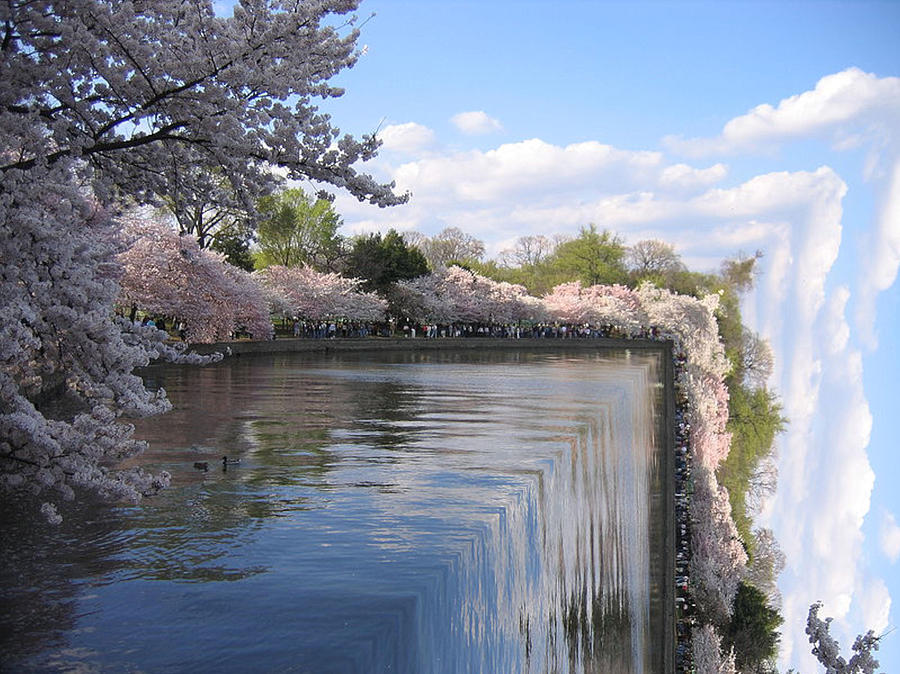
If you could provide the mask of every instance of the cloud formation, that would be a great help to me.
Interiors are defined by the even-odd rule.
[[[614,230],[631,243],[646,237],[671,241],[693,269],[711,269],[738,251],[764,250],[756,287],[743,301],[744,320],[771,343],[777,356],[773,380],[791,424],[778,441],[780,482],[777,494],[764,506],[761,524],[773,527],[786,552],[788,565],[781,584],[784,601],[783,665],[815,670],[803,630],[810,602],[825,601],[824,614],[835,616],[835,633],[844,642],[859,632],[888,623],[891,601],[888,584],[866,571],[863,522],[870,514],[875,478],[868,455],[873,422],[863,376],[864,355],[860,348],[874,332],[878,294],[895,285],[900,265],[900,161],[895,140],[900,119],[900,78],[880,78],[853,68],[822,78],[814,89],[785,99],[777,105],[761,105],[727,123],[716,138],[684,140],[670,137],[665,144],[687,156],[754,154],[802,137],[823,140],[825,152],[868,151],[870,167],[853,184],[868,179],[878,200],[872,223],[856,223],[852,238],[844,235],[849,179],[830,166],[814,164],[804,171],[774,171],[727,183],[733,169],[714,157],[699,164],[670,159],[664,151],[632,151],[593,140],[561,146],[536,138],[503,144],[488,150],[422,152],[384,174],[414,195],[409,205],[379,212],[349,199],[338,205],[347,222],[362,231],[393,227],[433,232],[452,224],[484,240],[491,255],[527,234],[576,234],[579,227],[591,223]],[[893,561],[900,558],[900,526],[886,516],[880,531],[881,550]],[[835,270],[844,255],[862,254],[857,278],[838,277]],[[861,246],[848,254],[845,238]]]
[[[883,515],[880,530],[880,542],[881,550],[892,563],[896,563],[900,556],[900,529],[893,514],[889,512],[885,511]]]
[[[503,145],[491,150],[448,153],[404,164],[398,168],[393,176],[401,189],[410,189],[421,199],[431,202],[451,199],[469,202],[494,202],[516,195],[534,194],[536,190],[544,194],[572,192],[584,188],[609,192],[649,183],[653,175],[657,181],[664,162],[660,153],[623,151],[594,141],[559,147],[537,138]]]
[[[381,130],[377,135],[383,141],[382,150],[405,153],[412,153],[423,150],[434,144],[435,136],[434,131],[423,125],[413,122],[390,125]]]
[[[874,349],[877,345],[877,335],[875,317],[876,309],[875,305],[878,294],[890,288],[896,280],[900,266],[900,156],[893,163],[889,177],[882,189],[880,212],[874,232],[869,236],[864,253],[865,261],[860,266],[860,292],[856,317],[860,332],[867,346]]]
[[[821,599],[826,614],[836,618],[836,634],[846,640],[862,621],[887,618],[882,609],[891,602],[883,580],[865,578],[862,524],[869,511],[875,478],[867,453],[873,421],[864,389],[862,353],[851,343],[851,329],[845,314],[852,291],[842,284],[830,289],[828,281],[841,250],[846,183],[830,168],[823,167],[813,172],[777,173],[756,177],[734,190],[715,190],[701,199],[718,211],[729,210],[738,216],[772,224],[759,232],[758,244],[764,251],[758,284],[746,301],[754,326],[771,343],[776,354],[775,381],[789,425],[778,441],[779,489],[763,510],[761,523],[773,529],[787,556],[787,567],[780,581],[783,598],[782,664],[815,669],[804,631],[808,605]]]
[[[864,387],[862,352],[853,346],[853,338],[874,348],[877,295],[895,284],[900,263],[900,164],[896,142],[900,125],[900,78],[881,78],[854,68],[822,78],[814,89],[785,99],[776,106],[763,104],[727,123],[717,137],[685,140],[670,136],[663,142],[669,149],[693,157],[782,150],[788,141],[812,137],[829,143],[831,151],[861,150],[868,153],[863,179],[873,182],[879,197],[878,215],[863,246],[858,282],[853,290],[845,284],[829,289],[830,273],[841,251],[843,199],[848,189],[831,168],[818,169],[818,187],[806,177],[795,199],[775,189],[764,212],[753,219],[769,224],[760,230],[760,246],[766,250],[761,279],[747,312],[773,344],[778,360],[776,379],[790,425],[779,443],[779,489],[763,512],[785,548],[789,564],[780,582],[784,597],[783,664],[815,669],[803,630],[808,604],[823,599],[825,613],[835,617],[835,631],[846,644],[859,632],[887,626],[892,598],[883,578],[869,577],[865,569],[863,523],[870,510],[875,478],[867,455],[873,422]],[[750,217],[743,205],[764,206],[766,197],[752,198],[753,187],[769,187],[763,175],[736,190],[712,191],[705,197],[719,210],[725,198],[733,198],[735,215]],[[900,554],[900,535],[887,522],[882,529],[882,548],[887,555]],[[853,331],[845,316],[852,297],[855,306]],[[800,174],[783,174],[794,182]]]
[[[503,127],[499,120],[489,116],[483,111],[470,111],[458,113],[451,118],[451,123],[461,132],[468,135],[484,135],[502,131]]]
[[[900,77],[881,78],[856,68],[850,68],[841,72],[825,76],[819,80],[814,89],[785,99],[776,106],[766,103],[757,106],[745,114],[730,120],[717,137],[685,139],[677,136],[667,136],[663,142],[669,149],[679,154],[695,157],[770,149],[775,144],[791,139],[827,134],[837,149],[855,148],[861,141],[860,134],[882,130],[881,120],[900,114]]]

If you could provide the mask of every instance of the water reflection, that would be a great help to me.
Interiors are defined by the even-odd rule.
[[[172,414],[139,423],[139,433],[155,443],[141,462],[173,472],[175,487],[139,507],[111,510],[82,506],[67,514],[62,530],[50,535],[23,516],[15,530],[31,534],[3,541],[17,550],[3,576],[4,665],[47,669],[89,666],[105,670],[136,669],[453,672],[464,671],[659,671],[662,663],[659,540],[663,509],[657,452],[660,408],[657,359],[515,353],[320,357],[286,356],[234,359],[210,368],[168,368],[151,372],[177,405]],[[222,455],[241,457],[240,465],[221,470]],[[209,472],[195,471],[193,461],[208,461]]]

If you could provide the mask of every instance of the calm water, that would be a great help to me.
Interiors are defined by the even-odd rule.
[[[23,512],[8,512],[2,536],[4,563],[0,572],[2,671],[579,672],[654,672],[662,670],[661,536],[664,511],[657,450],[662,402],[658,358],[652,355],[511,353],[243,357],[208,367],[154,369],[147,383],[165,386],[176,408],[171,414],[140,422],[137,433],[154,444],[140,462],[172,472],[173,488],[137,507],[102,508],[86,504],[66,511],[64,525],[50,532]],[[221,455],[242,459],[223,472]],[[209,461],[209,473],[194,469],[194,461]]]

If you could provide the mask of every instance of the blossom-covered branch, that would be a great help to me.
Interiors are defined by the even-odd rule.
[[[194,237],[180,235],[170,226],[156,219],[134,216],[121,219],[123,226],[120,233],[128,246],[117,258],[123,268],[119,304],[124,307],[134,306],[147,312],[167,316],[184,323],[185,339],[191,342],[210,342],[227,340],[240,329],[246,329],[255,339],[270,339],[273,333],[265,296],[250,274],[225,262],[223,255],[199,247]]]
[[[873,651],[877,651],[879,639],[871,630],[864,635],[858,635],[852,648],[853,654],[849,660],[841,656],[839,644],[830,634],[831,617],[823,620],[818,617],[818,612],[822,605],[818,602],[811,605],[809,611],[806,632],[813,647],[812,653],[826,669],[826,674],[874,674],[880,663],[874,658]]]
[[[167,477],[114,470],[119,460],[140,450],[122,416],[167,410],[164,392],[147,391],[132,370],[160,357],[184,357],[164,342],[164,332],[113,318],[121,274],[114,218],[137,205],[169,200],[179,208],[207,207],[212,181],[221,197],[252,212],[256,197],[271,192],[284,176],[329,184],[383,207],[407,199],[357,170],[358,162],[371,158],[379,145],[375,137],[343,137],[312,101],[341,95],[329,79],[357,61],[357,33],[353,28],[354,0],[295,1],[255,0],[237,3],[232,17],[217,17],[210,0],[150,0],[134,3],[111,0],[11,0],[0,5],[0,316],[0,486],[7,494],[36,494],[48,499],[42,508],[49,521],[59,520],[55,504],[81,488],[112,498],[136,498],[166,483]],[[227,311],[212,298],[205,304],[209,333],[196,321],[193,338],[218,337],[238,322],[265,335],[249,280],[237,272],[218,273],[212,259],[179,242],[184,261],[172,265],[173,287],[193,277],[248,301]],[[136,280],[126,292],[150,306],[151,293]],[[163,263],[166,254],[156,250],[147,256]],[[155,305],[168,313],[169,302]]]
[[[52,3],[15,0],[0,6],[0,23],[6,27],[2,45],[4,78],[0,79],[0,124],[7,135],[7,149],[0,158],[0,170],[5,174],[77,159],[93,167],[93,185],[103,199],[122,191],[148,201],[167,194],[186,196],[207,183],[209,170],[225,176],[237,193],[249,198],[269,192],[277,181],[268,167],[282,166],[290,177],[332,184],[379,205],[392,205],[406,200],[353,167],[374,155],[379,143],[372,135],[358,140],[340,134],[311,101],[316,98],[333,98],[343,93],[328,80],[357,61],[357,31],[352,30],[353,18],[346,19],[347,31],[335,30],[329,17],[350,14],[356,7],[354,0],[326,0],[299,3],[274,0],[236,4],[233,17],[216,17],[212,2],[163,0],[139,3],[86,0]]]

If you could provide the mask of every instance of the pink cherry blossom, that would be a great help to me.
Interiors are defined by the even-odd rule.
[[[314,320],[331,319],[342,319],[366,321],[378,321],[383,320],[387,302],[375,294],[360,291],[360,280],[347,278],[335,273],[323,273],[308,267],[271,266],[255,274],[266,290],[272,310],[285,316],[292,316]]]
[[[721,650],[721,639],[712,626],[707,624],[700,627],[694,631],[692,648],[694,661],[695,671],[702,674],[736,674],[735,658],[733,651],[724,656]]]
[[[134,499],[162,485],[167,479],[109,467],[140,449],[122,415],[161,412],[168,406],[164,393],[147,391],[133,370],[159,358],[186,358],[164,340],[164,333],[116,318],[112,309],[120,297],[114,213],[137,204],[157,204],[166,196],[186,209],[202,204],[211,186],[225,184],[220,195],[252,210],[253,199],[273,190],[282,176],[343,188],[358,198],[384,207],[407,200],[358,170],[359,164],[373,157],[380,142],[373,136],[341,136],[315,103],[342,94],[329,80],[358,59],[352,0],[284,3],[276,0],[237,3],[231,17],[218,17],[210,1],[150,0],[141,3],[75,0],[68,2],[11,2],[0,5],[0,22],[5,26],[0,86],[0,257],[3,261],[0,312],[0,489],[17,494],[39,494],[50,500],[41,509],[51,522],[59,519],[53,500],[74,498],[74,489],[86,489],[109,497]],[[178,309],[201,340],[225,333],[240,323],[263,336],[266,330],[247,278],[231,273],[227,284],[211,259],[197,255],[188,242],[176,248],[186,262],[175,266],[170,293],[152,285],[154,277],[135,281],[127,292],[166,313],[185,299],[183,281],[209,282],[237,299],[229,319],[221,297]],[[166,255],[148,250],[148,258],[161,262]]]
[[[117,257],[123,268],[119,304],[126,308],[133,305],[147,312],[170,317],[184,324],[186,340],[193,342],[211,342],[227,340],[239,329],[245,328],[257,339],[271,339],[273,330],[263,292],[249,274],[228,264],[221,254],[200,248],[193,237],[180,235],[170,226],[157,218],[133,216],[121,219],[123,236],[128,248]]]
[[[809,641],[813,646],[812,653],[826,669],[826,674],[874,674],[880,665],[873,655],[873,651],[877,651],[880,638],[875,636],[873,630],[857,637],[852,647],[853,655],[848,660],[841,656],[839,644],[830,634],[830,626],[833,618],[822,619],[817,616],[822,604],[818,602],[811,605],[809,611],[806,632],[809,637]]]
[[[544,312],[541,301],[529,296],[523,286],[493,280],[457,266],[452,266],[421,277],[400,283],[400,292],[406,295],[410,310],[418,313],[413,318],[445,324],[458,323],[511,323],[523,320],[536,320],[543,317]]]

